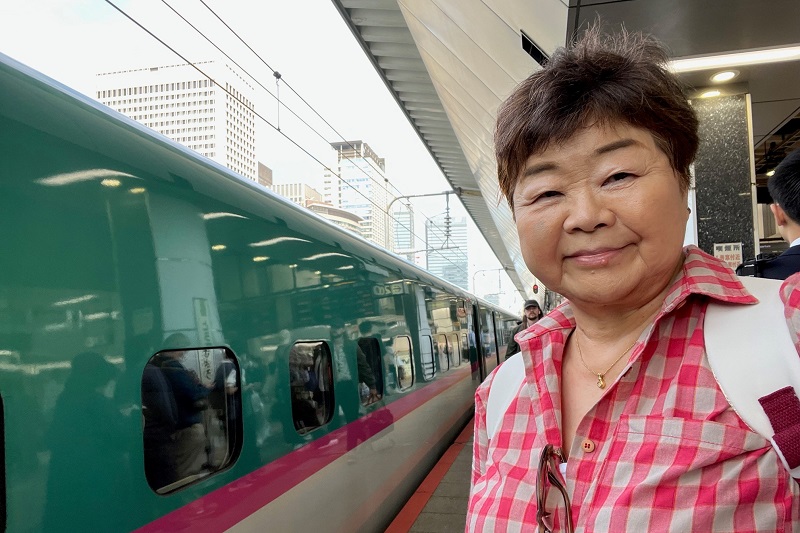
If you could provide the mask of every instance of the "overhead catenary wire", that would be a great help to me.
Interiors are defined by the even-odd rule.
[[[381,211],[387,214],[390,218],[409,231],[417,238],[421,238],[409,228],[396,219],[389,213],[345,180],[319,159],[296,141],[285,133],[281,131],[267,119],[230,91],[221,85],[212,77],[183,55],[110,0],[104,1],[157,41],[206,78],[218,87],[230,97],[252,111],[254,115],[261,119],[268,125],[279,133],[292,144],[325,169],[359,194]],[[464,271],[463,268],[455,263],[443,254],[439,254],[458,269]]]
[[[204,0],[200,0],[201,4],[218,20],[249,50],[271,71],[275,77],[281,80],[286,87],[294,94],[343,141],[350,146],[351,149],[355,150],[355,146],[350,143],[341,133],[320,114],[313,105],[312,105],[295,90],[290,83],[285,80],[259,53],[254,50],[251,45],[219,15]],[[438,230],[442,229],[430,217],[420,211],[420,214]],[[329,141],[305,121],[300,119],[302,123],[308,127],[327,142]],[[388,180],[386,181],[391,187],[402,196],[403,192]],[[195,28],[205,38],[214,45],[217,49],[221,51],[207,36]],[[237,63],[237,66],[245,72],[250,77],[255,80],[253,76]],[[367,162],[374,170],[379,171],[368,159]],[[442,230],[446,240],[449,236],[447,230]],[[468,259],[466,253],[459,249],[466,259]],[[299,118],[297,114],[290,109],[293,115]],[[386,187],[383,187],[386,192],[391,194]],[[388,211],[386,211],[389,216],[395,220]],[[278,97],[279,109],[281,104]],[[178,15],[185,20],[184,16]],[[169,6],[173,11],[178,12]],[[267,91],[271,96],[276,97]],[[288,110],[289,107],[283,104]],[[165,0],[161,1],[166,4]],[[378,186],[382,186],[378,182]],[[405,229],[410,229],[404,226]]]
[[[165,0],[160,1],[180,18],[197,33],[235,65],[258,85],[278,103],[277,123],[273,127],[280,133],[280,109],[282,105],[303,124],[325,142],[331,144],[329,140],[310,124],[296,113],[292,108],[281,102],[279,94],[280,81],[289,89],[331,129],[338,136],[355,151],[355,147],[340,133],[309,103],[263,58],[227,23],[207,4],[202,0],[201,3],[243,44],[271,71],[276,80],[276,94],[274,94],[246,69],[221,48],[202,31]],[[419,211],[430,224],[431,232],[439,237],[443,234],[445,243],[449,240],[449,231],[446,227],[443,231],[426,213]],[[388,210],[372,202],[377,207],[402,227],[418,238],[423,239],[394,217]],[[456,248],[459,253],[468,261],[468,256],[462,249]],[[365,159],[368,165],[375,170],[380,172],[369,159]],[[393,189],[402,195],[402,191],[386,179]],[[392,194],[376,179],[375,182],[388,194]],[[362,173],[369,176],[363,169],[357,167]],[[328,169],[341,180],[344,181],[339,175]],[[345,155],[340,154],[349,159],[353,159]]]

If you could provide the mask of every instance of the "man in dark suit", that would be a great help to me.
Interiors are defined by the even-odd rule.
[[[781,237],[791,246],[779,256],[769,261],[761,267],[761,277],[776,279],[784,279],[800,270],[800,149],[791,152],[776,168],[774,175],[768,180],[768,187],[774,203],[770,207],[775,219]]]

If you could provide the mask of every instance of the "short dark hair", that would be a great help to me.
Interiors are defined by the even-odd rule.
[[[781,163],[775,169],[775,173],[768,179],[768,186],[769,192],[774,202],[778,204],[793,222],[800,224],[800,148],[787,155]]]
[[[372,330],[373,326],[373,322],[369,320],[364,320],[359,324],[358,328],[360,333],[362,334],[366,334],[368,333]]]
[[[613,35],[602,35],[600,24],[595,24],[574,45],[558,48],[542,69],[534,73],[519,85],[499,109],[495,132],[495,148],[500,188],[513,211],[513,195],[516,184],[528,158],[547,149],[550,144],[565,142],[581,128],[594,124],[624,123],[648,130],[653,136],[657,147],[666,154],[672,167],[681,177],[680,185],[685,190],[690,185],[689,169],[698,149],[698,121],[695,113],[683,93],[683,85],[666,67],[669,56],[665,47],[653,38],[623,30]]]

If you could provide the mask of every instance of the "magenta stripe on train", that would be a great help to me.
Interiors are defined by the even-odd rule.
[[[447,389],[470,376],[465,366],[418,390],[401,398],[282,457],[138,529],[137,533],[152,533],[166,531],[180,531],[186,528],[208,531],[224,531],[271,502],[349,451],[347,433],[353,430],[362,440],[371,438],[387,427],[391,420],[397,421]],[[392,417],[381,416],[381,411],[388,411]]]

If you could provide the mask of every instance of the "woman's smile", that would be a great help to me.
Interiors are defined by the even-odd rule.
[[[577,265],[582,267],[595,268],[608,266],[611,261],[620,257],[628,246],[621,247],[603,247],[591,249],[583,249],[566,256],[565,260],[570,261]]]

